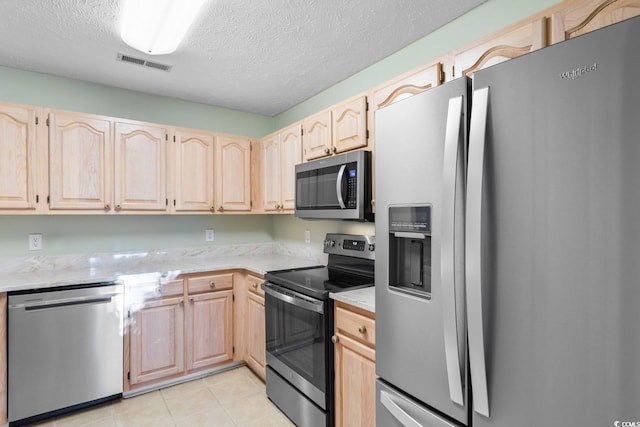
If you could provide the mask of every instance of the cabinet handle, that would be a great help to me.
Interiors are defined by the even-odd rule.
[[[337,147],[333,146],[335,147],[332,147],[332,152],[335,153],[337,152]]]
[[[359,327],[358,330],[361,334],[365,334],[367,331],[367,330],[366,326],[363,325]]]
[[[215,288],[216,284],[215,286],[215,281],[211,280],[209,283],[209,285],[211,288]]]
[[[107,211],[111,209],[109,204],[107,204],[104,206],[104,210]]]
[[[331,339],[334,344],[338,343],[339,341],[339,337],[337,335],[333,335]]]
[[[120,211],[121,210],[121,206],[120,205],[116,205],[115,208],[116,211]]]
[[[324,154],[329,154],[330,153],[330,149],[329,148],[325,148],[324,152],[326,153]]]

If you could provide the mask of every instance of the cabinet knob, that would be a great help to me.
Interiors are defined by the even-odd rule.
[[[161,295],[162,288],[161,290],[161,286],[158,286],[155,291],[155,293],[159,295],[160,293]]]
[[[216,286],[214,281],[212,279],[209,283],[209,285],[211,288],[215,288],[215,286]]]
[[[324,154],[329,154],[330,153],[330,149],[329,148],[325,148],[324,152],[326,153]]]
[[[211,206],[210,209],[211,211],[215,211],[215,209],[216,211],[215,206]]]
[[[337,152],[337,147],[333,146],[335,147],[332,147],[332,152],[335,153]]]
[[[121,206],[120,205],[116,205],[115,208],[116,211],[120,211],[121,210]]]
[[[193,303],[194,302],[194,298],[193,297],[189,297],[189,302]]]
[[[111,209],[109,204],[105,204],[104,209],[106,211],[110,210]]]
[[[365,334],[367,331],[366,326],[363,325],[359,327],[358,330],[361,334]]]
[[[339,337],[337,335],[333,335],[331,339],[334,344],[335,344],[339,342]]]
[[[218,210],[218,211],[223,212],[224,210],[223,206],[220,206]]]
[[[183,303],[184,305],[184,299],[182,299],[184,298],[180,299],[179,303],[182,305]]]
[[[253,283],[252,286],[252,288],[257,289],[257,285],[258,287],[257,283]]]

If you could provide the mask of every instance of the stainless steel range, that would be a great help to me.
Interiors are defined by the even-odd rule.
[[[324,253],[329,254],[327,266],[322,266],[267,272],[266,281],[262,286],[265,292],[266,332],[266,359],[267,365],[266,386],[268,396],[297,426],[332,426],[334,421],[333,400],[333,344],[330,339],[333,332],[333,305],[328,293],[345,291],[374,285],[374,262],[375,240],[374,236],[335,234],[327,234],[324,244]]]

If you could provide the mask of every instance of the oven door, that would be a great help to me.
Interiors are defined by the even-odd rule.
[[[324,410],[328,409],[327,392],[327,375],[329,368],[329,331],[327,302],[309,297],[266,281],[263,285],[265,293],[266,339],[266,363],[296,388]]]

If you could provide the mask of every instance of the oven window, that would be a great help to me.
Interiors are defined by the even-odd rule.
[[[266,332],[266,351],[324,393],[326,390],[325,373],[326,375],[327,328],[325,314],[301,307],[292,302],[286,302],[267,293],[265,297]]]

